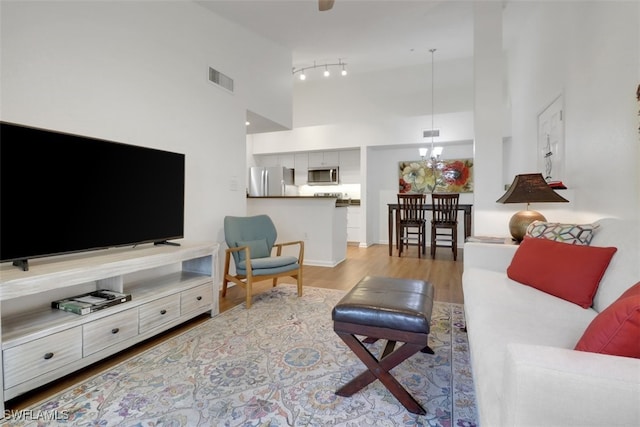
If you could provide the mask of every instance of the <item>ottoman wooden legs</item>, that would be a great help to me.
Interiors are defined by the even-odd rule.
[[[335,392],[337,395],[348,397],[365,387],[377,379],[393,394],[408,411],[421,415],[425,415],[426,411],[389,372],[393,368],[411,356],[427,347],[428,334],[393,330],[388,329],[341,322],[334,322],[334,330],[338,335],[364,364],[368,369]],[[355,335],[363,335],[369,337],[383,337],[388,340],[387,344],[379,360],[371,353]],[[394,350],[396,341],[406,343]]]

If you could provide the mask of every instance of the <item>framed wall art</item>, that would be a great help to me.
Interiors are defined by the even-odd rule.
[[[564,172],[564,135],[563,96],[560,95],[543,111],[538,115],[538,142],[537,151],[538,155],[537,164],[537,169],[543,176],[548,183],[562,181]]]
[[[399,193],[430,193],[434,192],[443,193],[468,193],[473,192],[473,159],[452,159],[448,160],[437,160],[433,164],[431,160],[399,161]]]

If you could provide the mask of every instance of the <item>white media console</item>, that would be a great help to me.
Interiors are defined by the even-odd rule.
[[[1,412],[4,413],[4,402],[19,395],[102,359],[205,312],[210,312],[212,317],[219,312],[219,291],[214,279],[218,248],[218,243],[182,243],[178,246],[146,244],[131,248],[117,248],[31,260],[29,271],[23,271],[9,263],[2,264],[0,271],[1,366],[0,389],[2,393]],[[100,289],[107,289],[132,295],[133,300],[85,315],[78,315],[51,308],[51,301]]]

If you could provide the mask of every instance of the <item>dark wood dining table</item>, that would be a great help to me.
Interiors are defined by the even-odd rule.
[[[393,252],[393,241],[394,229],[396,228],[397,216],[397,211],[400,205],[396,204],[388,204],[388,228],[389,238],[388,242],[389,248],[389,255],[391,256]],[[471,224],[472,204],[458,204],[458,210],[464,212],[464,218],[463,222],[464,228],[464,235],[465,239],[471,235]],[[432,205],[430,204],[423,204],[423,210],[432,211]]]

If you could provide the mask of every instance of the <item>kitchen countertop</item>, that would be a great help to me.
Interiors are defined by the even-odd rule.
[[[360,206],[360,199],[341,199],[337,197],[325,196],[320,197],[318,196],[265,196],[263,197],[247,196],[247,198],[254,199],[321,199],[336,199],[336,207],[356,206]]]

